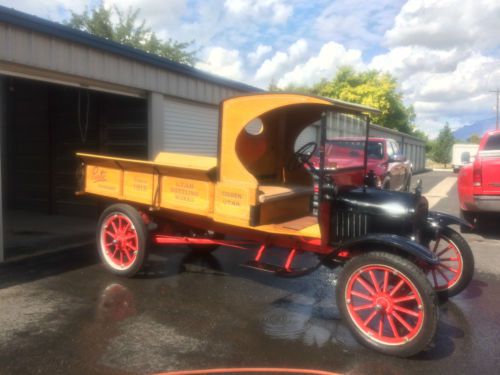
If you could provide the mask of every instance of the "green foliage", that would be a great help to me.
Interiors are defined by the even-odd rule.
[[[303,87],[289,86],[284,91],[296,92],[313,94],[365,105],[373,107],[381,110],[381,114],[373,117],[373,122],[384,127],[391,128],[409,134],[415,134],[415,113],[412,106],[406,107],[403,102],[403,98],[398,89],[397,80],[389,74],[373,70],[361,72],[356,72],[352,67],[344,66],[339,69],[334,77],[330,80],[323,80],[312,87]]]
[[[477,135],[478,134],[474,134],[470,136],[467,140],[467,142],[474,144],[479,144],[481,139],[482,138]]]
[[[171,40],[164,41],[158,38],[154,32],[147,26],[145,20],[139,21],[139,17],[140,9],[132,9],[131,7],[126,11],[121,10],[115,6],[109,9],[102,4],[92,9],[86,9],[80,14],[72,12],[70,20],[66,22],[67,25],[80,30],[136,48],[143,50],[149,53],[161,56],[177,62],[192,66],[196,61],[195,52],[187,50],[192,46],[193,42],[187,43],[183,43]],[[116,22],[112,21],[116,18]]]
[[[433,145],[432,156],[433,160],[439,163],[447,164],[451,162],[451,155],[453,144],[455,143],[455,139],[450,128],[448,123],[447,122],[443,128],[440,131],[438,136]]]
[[[418,138],[419,138],[425,142],[425,148],[426,154],[430,154],[432,151],[433,141],[431,141],[427,135],[427,134],[420,130],[415,127],[414,127],[412,131],[412,135]]]
[[[320,87],[320,95],[370,106],[379,109],[381,114],[373,117],[373,122],[382,126],[398,130],[407,133],[412,133],[412,122],[416,118],[412,107],[406,107],[403,102],[402,94],[398,90],[397,80],[388,73],[383,73],[373,70],[361,72],[356,72],[352,67],[342,67],[338,71],[335,77],[330,81],[322,83]]]

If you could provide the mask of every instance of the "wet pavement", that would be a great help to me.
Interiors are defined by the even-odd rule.
[[[491,234],[486,238],[474,234],[466,235],[476,256],[477,267],[473,282],[463,293],[440,306],[440,319],[435,343],[429,350],[410,359],[399,359],[381,355],[359,345],[341,320],[335,302],[335,272],[324,267],[312,274],[298,279],[286,279],[240,267],[253,254],[225,249],[221,249],[208,256],[195,256],[180,248],[153,254],[146,272],[133,279],[120,278],[110,274],[99,264],[93,248],[83,248],[0,266],[0,374],[144,374],[172,370],[223,367],[289,367],[318,369],[351,374],[398,374],[471,373],[496,374],[500,365],[500,350],[497,343],[500,335],[500,239]],[[457,204],[452,190],[449,197],[437,203],[436,208],[453,213]],[[443,178],[439,173],[421,175],[426,190]],[[306,255],[300,262],[307,263],[312,260]],[[279,256],[282,250],[275,249],[272,255]]]

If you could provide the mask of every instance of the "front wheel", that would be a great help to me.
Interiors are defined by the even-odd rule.
[[[149,238],[147,227],[143,220],[141,215],[136,209],[129,205],[125,204],[113,204],[103,211],[99,220],[97,235],[97,243],[99,255],[106,268],[113,273],[123,276],[132,277],[141,269],[147,258],[147,247]]]
[[[466,211],[460,209],[460,218],[461,218],[468,222],[469,224],[474,225],[475,223],[475,218],[474,213]],[[460,229],[461,233],[470,233],[474,230],[468,226],[460,224]]]
[[[435,253],[439,260],[439,264],[428,268],[427,270],[427,277],[440,297],[451,297],[456,295],[463,291],[472,280],[474,271],[474,258],[470,247],[465,239],[458,233],[450,228],[446,227],[440,232],[435,240],[430,242],[428,246]]]
[[[343,318],[348,324],[356,338],[364,345],[383,353],[400,357],[409,357],[423,350],[430,344],[434,337],[438,319],[438,312],[435,293],[422,271],[414,264],[408,260],[399,256],[384,252],[371,252],[355,257],[347,263],[340,275],[336,292],[337,304]]]

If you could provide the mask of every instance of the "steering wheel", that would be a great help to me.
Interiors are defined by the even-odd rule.
[[[317,142],[308,142],[297,150],[290,158],[287,163],[286,168],[290,172],[295,170],[304,164],[308,166],[313,173],[316,169],[310,161],[311,158],[315,153],[317,149]]]

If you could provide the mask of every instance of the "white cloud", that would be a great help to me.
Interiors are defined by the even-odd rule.
[[[88,2],[87,0],[39,0],[35,1],[31,0],[4,0],[1,5],[6,7],[13,8],[19,11],[56,21],[60,21],[68,16],[71,10],[72,12],[79,13],[83,11]]]
[[[408,77],[419,72],[451,72],[455,70],[458,63],[468,56],[471,52],[455,48],[447,50],[433,50],[418,46],[407,46],[403,47],[397,47],[392,49],[387,53],[375,56],[368,66],[373,69],[390,72],[399,77]]]
[[[402,77],[402,87],[407,103],[413,104],[417,117],[417,125],[431,136],[435,136],[445,122],[449,122],[453,129],[476,120],[486,118],[493,115],[492,108],[494,104],[494,97],[489,91],[495,88],[500,81],[500,60],[477,53],[473,53],[456,64],[456,68],[449,71],[438,71],[430,69],[420,71]],[[434,51],[429,51],[431,58]]]
[[[298,63],[305,55],[308,49],[308,45],[307,41],[303,39],[299,39],[288,48],[286,52],[280,51],[276,52],[274,56],[264,61],[255,74],[255,79],[261,84],[269,83],[270,80],[282,74],[282,72]]]
[[[139,18],[146,20],[147,25],[156,30],[166,28],[173,28],[178,27],[181,21],[181,17],[187,9],[186,6],[187,0],[181,0],[121,0],[118,2],[115,0],[103,0],[104,5],[109,8],[110,8],[116,5],[120,10],[126,10],[130,7],[133,9],[140,9]]]
[[[281,24],[286,22],[293,13],[293,7],[287,1],[281,0],[226,0],[224,4],[225,7],[234,17],[250,19],[257,19],[260,21],[265,20],[275,24]]]
[[[395,20],[395,26],[386,32],[387,43],[391,46],[419,45],[431,48],[442,49],[457,47],[485,47],[498,46],[498,35],[500,31],[500,2],[489,0],[409,0],[402,8]]]
[[[349,0],[337,0],[330,3],[321,13],[314,23],[314,29],[318,38],[322,40],[334,40],[341,43],[358,47],[364,47],[368,46],[372,43],[378,43],[381,39],[384,32],[392,26],[394,16],[398,13],[402,0],[359,0],[355,1]]]
[[[363,63],[361,57],[361,51],[356,49],[346,49],[343,45],[333,42],[329,42],[322,47],[318,55],[311,57],[304,63],[297,65],[290,71],[284,74],[278,81],[278,86],[283,88],[291,84],[302,85],[311,85],[323,79],[327,79],[331,78],[339,67],[343,65],[350,65],[356,68],[363,68]]]
[[[288,52],[289,59],[293,62],[299,61],[305,54],[307,52],[308,48],[308,42],[304,39],[299,39],[293,44],[289,47]]]
[[[243,77],[242,62],[240,56],[239,51],[225,49],[221,47],[212,47],[207,50],[204,62],[200,62],[195,66],[199,69],[228,78],[236,80],[241,80]]]
[[[423,73],[420,77],[416,77],[420,83],[415,85],[414,88],[417,102],[416,106],[423,102],[428,103],[429,108],[438,108],[442,105],[447,105],[469,101],[469,104],[461,108],[462,111],[478,110],[482,99],[486,99],[486,95],[500,80],[500,66],[499,61],[491,57],[487,57],[480,54],[475,54],[459,63],[454,71],[450,73]]]
[[[256,49],[248,54],[248,59],[251,65],[255,65],[259,63],[264,56],[268,54],[272,51],[272,46],[268,45],[259,44]]]

